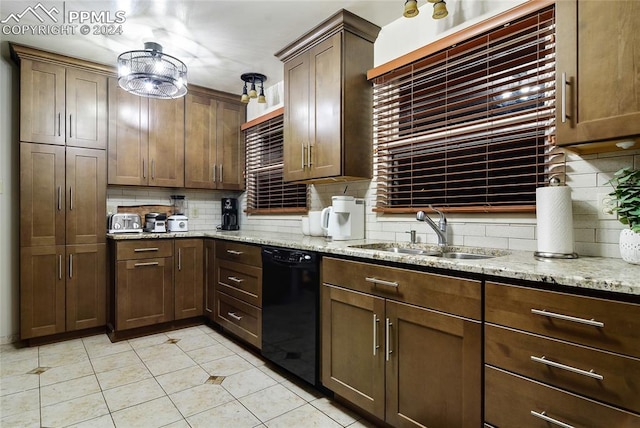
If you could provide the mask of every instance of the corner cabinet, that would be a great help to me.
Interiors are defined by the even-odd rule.
[[[322,345],[321,368],[323,385],[346,400],[393,426],[400,427],[477,427],[481,425],[482,358],[481,285],[479,281],[442,276],[415,271],[325,257],[322,262],[323,284],[321,290],[321,339]]]
[[[557,139],[559,146],[619,139],[640,136],[640,39],[640,33],[636,30],[640,19],[640,2],[629,0],[603,3],[581,0],[563,0],[556,3],[557,25],[556,43]],[[575,146],[576,151],[581,151],[581,146]]]
[[[284,62],[285,109],[284,118],[284,181],[320,182],[324,180],[370,178],[372,173],[371,167],[372,147],[372,88],[366,77],[366,73],[373,65],[373,44],[380,30],[377,26],[343,9],[275,55]]]

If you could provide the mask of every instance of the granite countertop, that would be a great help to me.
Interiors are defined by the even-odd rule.
[[[277,246],[318,252],[328,254],[341,255],[415,265],[508,278],[526,280],[589,289],[614,292],[640,296],[640,266],[627,263],[620,259],[597,257],[584,257],[566,260],[535,260],[532,252],[454,247],[455,250],[474,252],[480,251],[491,254],[508,254],[486,259],[448,259],[437,257],[396,253],[375,249],[359,248],[354,246],[381,243],[382,241],[365,240],[353,241],[329,241],[324,238],[299,235],[241,231],[194,231],[181,233],[151,233],[107,234],[108,238],[113,240],[187,238],[209,237],[253,244]],[[409,246],[405,244],[398,243],[398,246]]]

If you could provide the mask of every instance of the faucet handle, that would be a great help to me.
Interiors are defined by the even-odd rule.
[[[435,208],[430,204],[429,203],[428,207],[439,215],[439,225],[440,229],[444,231],[446,228],[447,221],[445,216],[443,212]]]

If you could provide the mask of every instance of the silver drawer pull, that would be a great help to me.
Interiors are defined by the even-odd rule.
[[[228,312],[228,316],[229,316],[237,321],[241,321],[242,317],[237,315],[236,314],[232,312]]]
[[[567,321],[579,323],[601,328],[604,328],[604,323],[597,321],[593,319],[587,319],[575,317],[567,315],[550,312],[545,309],[543,310],[535,309],[531,309],[531,313],[538,315],[559,319]]]
[[[245,280],[243,279],[242,279],[235,277],[230,276],[229,275],[228,280],[232,281],[236,283],[241,283]]]
[[[564,428],[574,428],[573,426],[557,420],[546,415],[544,411],[540,413],[532,410],[531,415],[539,418],[545,421]]]
[[[386,318],[385,335],[385,358],[387,362],[390,360],[390,354],[392,354],[390,339],[390,330],[393,325],[389,318]]]
[[[605,379],[603,376],[597,373],[592,370],[588,371],[580,369],[549,360],[544,356],[540,357],[530,356],[531,360],[535,362],[543,364],[560,369],[572,372],[578,374],[596,379],[601,381]]]
[[[226,252],[233,255],[242,255],[243,253],[244,252],[233,250],[227,249]]]
[[[160,249],[157,247],[152,247],[148,248],[138,248],[134,249],[134,252],[148,252],[157,251]]]
[[[158,266],[159,264],[159,262],[144,262],[140,263],[135,263],[134,266],[136,267],[153,266]]]
[[[378,319],[376,314],[374,312],[373,317],[373,356],[376,356],[377,352],[377,349],[379,349],[378,338],[377,340],[378,331],[377,326],[379,322],[379,319]]]
[[[366,276],[365,281],[373,283],[377,285],[382,285],[392,287],[396,287],[396,289],[399,285],[399,283],[397,282],[387,281],[371,277],[367,277]]]

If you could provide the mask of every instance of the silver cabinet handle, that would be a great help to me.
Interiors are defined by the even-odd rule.
[[[155,178],[155,159],[152,159],[151,162],[151,179],[154,180]]]
[[[142,162],[142,169],[143,179],[146,179],[146,171],[145,160],[143,157]]]
[[[244,252],[233,250],[227,249],[226,252],[233,255],[242,255],[243,253]]]
[[[572,372],[578,374],[596,379],[601,381],[604,380],[604,377],[593,370],[588,371],[577,368],[546,359],[546,356],[538,357],[534,356],[530,356],[531,360],[535,362],[550,366],[556,368]]]
[[[71,212],[73,209],[73,188],[74,187],[70,186],[69,191],[69,192],[70,203],[69,208]]]
[[[69,257],[69,278],[72,278],[73,276],[73,254],[70,254]]]
[[[62,191],[61,186],[58,186],[57,205],[58,212],[59,210],[60,212],[62,207],[61,204]]]
[[[241,321],[242,317],[237,315],[236,314],[232,312],[228,312],[228,316],[229,316],[237,321]]]
[[[391,323],[389,318],[386,318],[385,339],[385,358],[387,362],[390,360],[390,355],[393,351],[391,350],[390,337],[390,329],[393,324],[394,323]]]
[[[302,148],[301,155],[301,167],[304,171],[306,165],[305,162],[305,153],[306,147],[304,143],[301,143]]]
[[[58,136],[61,136],[61,114],[59,111],[58,116]]]
[[[179,248],[178,251],[178,270],[180,271],[182,270],[181,263],[181,248]]]
[[[559,319],[572,322],[579,323],[601,328],[604,328],[604,323],[591,319],[580,318],[567,315],[550,312],[545,309],[541,310],[532,308],[531,313],[547,317]]]
[[[144,262],[140,263],[135,263],[134,266],[137,267],[154,266],[158,266],[159,264],[159,262]]]
[[[541,419],[545,421],[561,427],[564,428],[574,428],[573,426],[557,420],[548,416],[547,416],[545,411],[541,412],[538,412],[531,410],[531,415]]]
[[[223,180],[223,164],[220,164],[220,173],[219,180],[222,184]]]
[[[59,280],[62,280],[62,255],[58,255],[58,268],[59,274],[58,276]]]
[[[230,276],[229,275],[228,280],[232,281],[236,283],[241,283],[245,280],[243,279],[238,278],[236,277]]]
[[[157,247],[151,247],[147,248],[138,248],[134,249],[134,252],[148,252],[157,251],[160,249]]]
[[[374,312],[373,317],[373,356],[376,356],[377,352],[377,349],[379,349],[379,346],[377,336],[377,332],[379,320]]]
[[[566,111],[566,87],[567,85],[566,74],[564,71],[561,75],[562,84],[561,89],[561,119],[562,123],[565,123],[567,118]]]
[[[313,164],[312,161],[312,150],[313,146],[309,144],[308,147],[307,154],[308,158],[307,163],[308,167],[311,168]]]
[[[69,138],[72,138],[72,116],[70,113],[69,118]]]
[[[372,277],[367,277],[366,276],[365,281],[373,283],[376,285],[382,285],[397,288],[399,285],[399,283],[394,281],[388,281],[379,279]]]
[[[213,172],[212,176],[213,178],[213,182],[216,183],[217,181],[217,166],[215,163],[213,166]]]

